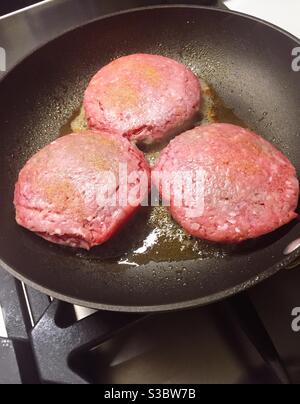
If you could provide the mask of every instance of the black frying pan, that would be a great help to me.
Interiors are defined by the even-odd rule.
[[[150,231],[148,220],[149,212],[142,210],[124,230],[107,244],[86,253],[53,245],[17,226],[14,219],[13,196],[14,184],[20,169],[32,154],[57,137],[81,103],[83,92],[91,76],[102,66],[118,56],[139,52],[163,54],[188,64],[211,85],[227,107],[218,100],[220,119],[232,121],[234,114],[248,126],[260,133],[280,148],[291,160],[300,173],[299,153],[300,147],[300,74],[292,71],[292,50],[300,44],[295,38],[271,25],[236,13],[208,8],[171,6],[151,8],[119,14],[98,20],[64,35],[35,52],[14,69],[0,84],[1,103],[0,112],[0,131],[1,135],[0,164],[1,179],[0,184],[0,250],[1,264],[16,277],[54,297],[94,308],[122,311],[158,311],[185,308],[209,303],[241,291],[276,273],[300,255],[300,249],[288,256],[283,255],[286,247],[300,235],[300,222],[296,221],[271,235],[231,248],[200,243],[196,257],[179,253],[180,248],[164,242],[138,266],[130,264],[130,254],[141,246]]]

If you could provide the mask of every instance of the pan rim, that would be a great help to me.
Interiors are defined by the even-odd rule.
[[[0,84],[10,76],[18,66],[44,47],[54,41],[79,29],[92,24],[98,21],[100,21],[123,15],[141,12],[149,10],[164,9],[199,9],[243,17],[245,19],[254,21],[273,29],[292,40],[298,45],[300,46],[300,38],[298,38],[284,29],[274,24],[260,18],[244,13],[227,9],[224,9],[216,7],[195,5],[173,4],[171,5],[161,5],[141,7],[133,8],[107,14],[103,16],[97,17],[87,22],[80,24],[78,24],[71,28],[64,31],[51,39],[44,42],[33,49],[23,57],[18,60],[0,79]]]
[[[207,305],[224,299],[247,290],[252,287],[274,275],[282,269],[293,262],[300,257],[300,247],[291,254],[265,271],[247,281],[225,290],[205,297],[181,302],[167,304],[138,306],[133,306],[93,303],[89,301],[82,300],[66,295],[64,295],[42,286],[27,278],[21,275],[13,268],[5,263],[5,262],[0,256],[0,266],[16,278],[28,285],[54,298],[77,305],[100,310],[119,312],[151,313],[160,312],[166,312],[193,308]],[[148,10],[171,9],[185,8],[186,9],[199,9],[239,16],[259,23],[272,29],[278,32],[292,40],[298,45],[300,45],[300,39],[281,28],[264,20],[239,12],[212,7],[192,5],[172,4],[174,5],[167,5],[140,7],[108,14],[91,20],[88,22],[80,24],[45,42],[34,49],[24,57],[17,61],[0,80],[0,84],[4,81],[25,61],[45,46],[56,40],[57,40],[70,33],[84,27],[97,22],[123,15],[147,11]]]
[[[61,294],[57,292],[42,286],[27,278],[21,275],[15,270],[0,259],[0,266],[16,278],[27,285],[45,294],[61,301],[88,308],[99,310],[115,312],[140,313],[148,313],[167,312],[203,307],[216,302],[221,301],[238,294],[246,291],[271,277],[297,260],[300,256],[300,247],[283,260],[269,268],[269,269],[251,278],[247,281],[239,284],[231,288],[226,289],[222,291],[205,297],[174,303],[155,305],[138,306],[130,305],[119,305],[99,303],[93,303],[89,301],[79,299],[66,295]]]

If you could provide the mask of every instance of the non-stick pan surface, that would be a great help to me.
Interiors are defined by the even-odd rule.
[[[300,250],[286,258],[283,250],[300,235],[300,225],[297,221],[266,237],[240,245],[226,255],[220,246],[206,246],[209,252],[196,259],[177,261],[156,258],[139,266],[118,264],[116,245],[129,252],[141,235],[138,227],[127,228],[111,243],[87,254],[53,245],[17,226],[14,219],[13,195],[14,185],[19,171],[30,156],[58,136],[62,127],[80,106],[84,89],[92,75],[102,66],[119,56],[139,52],[163,54],[185,63],[210,84],[224,101],[246,125],[257,131],[280,148],[291,160],[300,173],[299,153],[300,147],[300,74],[291,70],[292,50],[300,44],[296,39],[269,24],[235,13],[207,8],[170,6],[147,9],[114,15],[91,23],[66,34],[35,52],[12,71],[0,84],[0,130],[1,136],[0,159],[0,256],[4,267],[17,277],[55,297],[95,308],[124,311],[153,311],[177,309],[206,304],[240,291],[268,277],[299,256]]]

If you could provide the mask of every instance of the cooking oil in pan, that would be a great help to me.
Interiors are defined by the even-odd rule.
[[[122,257],[119,261],[120,264],[132,263],[140,265],[145,264],[151,261],[155,262],[184,261],[194,259],[206,259],[216,257],[222,257],[228,254],[233,247],[224,247],[216,246],[192,237],[186,234],[184,230],[172,219],[166,207],[161,206],[159,207],[149,208],[149,213],[147,221],[145,224],[148,230],[145,238],[139,242],[138,246],[127,253],[125,257]]]
[[[107,243],[88,252],[78,252],[79,256],[86,259],[114,262],[120,267],[137,266],[153,262],[175,262],[199,259],[221,258],[231,254],[235,251],[236,246],[220,246],[191,237],[173,220],[168,211],[167,207],[159,206],[157,207],[142,207],[136,216],[127,223],[123,230]],[[207,123],[231,123],[246,127],[245,123],[238,118],[232,109],[227,107],[212,86],[201,80],[201,84],[203,96],[203,101],[196,126]],[[83,108],[81,108],[75,112],[67,123],[61,129],[60,136],[73,132],[79,132],[87,129]],[[142,148],[150,164],[153,165],[166,143],[153,146]]]
[[[229,123],[237,125],[243,127],[247,128],[246,123],[239,118],[235,113],[234,110],[226,106],[224,102],[212,86],[207,84],[204,80],[200,79],[201,85],[202,90],[203,100],[202,106],[200,112],[200,119],[198,124],[213,123]]]

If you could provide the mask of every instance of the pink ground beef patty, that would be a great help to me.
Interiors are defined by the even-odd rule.
[[[171,215],[190,234],[199,238],[222,243],[238,243],[244,240],[258,237],[273,231],[295,219],[299,195],[299,183],[297,179],[295,169],[289,160],[284,155],[268,142],[254,133],[239,127],[228,124],[213,124],[198,127],[175,138],[162,153],[155,167],[155,171],[173,173],[177,171],[194,172],[200,168],[205,174],[204,189],[204,211],[197,217],[190,217],[189,206],[178,207],[174,205],[175,195],[173,191],[169,197],[163,193],[163,197],[169,199]]]
[[[85,93],[84,100],[84,109],[89,128],[96,130],[105,131],[120,135],[137,142],[152,143],[179,133],[189,128],[197,116],[201,100],[201,93],[199,81],[193,73],[183,65],[171,59],[157,55],[138,54],[119,58],[101,69],[92,79]]]
[[[38,234],[49,241],[59,244],[87,249],[105,242],[112,237],[127,220],[138,208],[139,204],[148,191],[148,184],[137,193],[136,204],[125,204],[119,201],[119,163],[127,164],[129,174],[135,172],[150,176],[149,169],[142,153],[126,139],[107,134],[86,132],[81,134],[73,134],[60,138],[40,151],[32,157],[21,171],[16,185],[14,202],[16,209],[16,221],[22,226]],[[115,195],[117,203],[113,205],[99,202],[99,192],[107,197]],[[128,179],[128,192],[137,186],[137,180],[133,177]],[[106,178],[103,172],[112,172],[116,178],[115,185]]]

